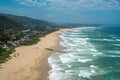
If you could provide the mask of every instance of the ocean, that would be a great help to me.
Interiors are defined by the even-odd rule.
[[[56,53],[51,55],[48,59],[48,62],[52,69],[49,72],[49,79],[52,80],[120,80],[120,26],[101,26],[97,27],[92,27],[76,28],[63,34],[59,36],[61,38],[59,44],[64,47],[66,48],[62,50],[66,52],[67,53],[56,52]]]

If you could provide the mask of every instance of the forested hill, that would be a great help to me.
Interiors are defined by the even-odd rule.
[[[20,31],[24,29],[24,27],[23,27],[19,24],[13,21],[7,17],[3,15],[0,15],[0,31],[7,30]]]
[[[17,16],[8,14],[4,14],[0,13],[0,28],[3,27],[1,28],[6,28],[10,29],[8,28],[15,29],[17,30],[18,28],[19,30],[24,29],[29,29],[27,28],[34,30],[41,30],[39,31],[43,30],[47,29],[45,28],[51,25],[49,22],[41,20],[34,19],[22,16]]]
[[[13,15],[5,14],[0,13],[0,63],[2,63],[6,61],[7,60],[9,60],[6,58],[9,58],[11,53],[13,53],[13,52],[16,46],[17,47],[24,45],[29,45],[36,44],[40,39],[38,38],[43,37],[48,34],[54,31],[58,30],[58,28],[53,27],[51,24],[51,23],[41,20],[38,20],[26,17],[21,16],[17,16]]]

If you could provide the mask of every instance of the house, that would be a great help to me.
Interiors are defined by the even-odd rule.
[[[13,44],[15,47],[20,46],[20,40],[17,40],[13,42]]]
[[[28,30],[24,30],[21,32],[25,33],[30,31],[30,29],[26,29]]]
[[[4,49],[9,50],[9,48],[5,43],[4,45],[0,45],[0,49]]]
[[[0,50],[3,49],[3,45],[0,45]]]
[[[32,31],[32,35],[40,34],[40,32],[38,31]]]
[[[28,36],[24,36],[24,37],[20,39],[20,43],[22,44],[31,40],[30,39]]]
[[[14,41],[7,41],[7,43],[12,45],[13,46],[17,46]]]

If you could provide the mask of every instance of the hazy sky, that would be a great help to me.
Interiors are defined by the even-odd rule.
[[[7,13],[19,15],[26,16],[39,19],[46,20],[51,22],[68,23],[78,23],[99,24],[120,24],[120,0],[0,0],[0,12],[3,13]]]

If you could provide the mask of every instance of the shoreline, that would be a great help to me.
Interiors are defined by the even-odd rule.
[[[50,67],[48,63],[48,58],[53,52],[54,51],[50,51],[43,49],[46,48],[59,49],[59,38],[58,36],[63,33],[71,29],[60,29],[60,30],[53,32],[47,35],[45,35],[47,36],[39,39],[41,39],[37,44],[30,46],[22,46],[15,49],[17,51],[11,55],[13,57],[10,60],[3,64],[2,63],[2,68],[0,70],[0,79],[3,80],[48,80],[48,75],[49,75],[48,73],[51,68]],[[16,57],[14,57],[13,54],[20,54]]]

